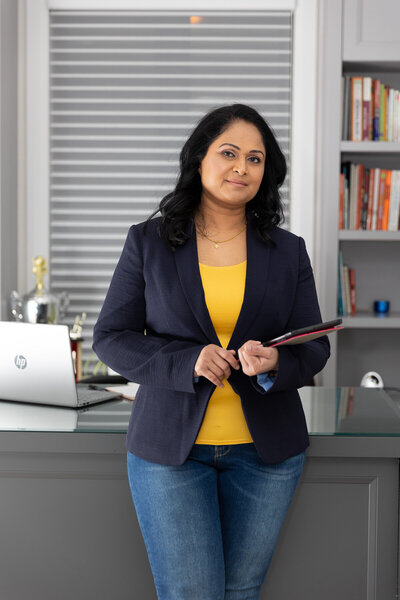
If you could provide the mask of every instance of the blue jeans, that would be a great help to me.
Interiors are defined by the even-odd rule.
[[[128,474],[132,496],[149,559],[159,600],[257,600],[275,549],[279,533],[305,463],[305,451],[278,464],[265,464],[259,457],[252,443],[224,446],[194,445],[185,463],[179,466],[167,466],[146,461],[129,452],[127,456]]]

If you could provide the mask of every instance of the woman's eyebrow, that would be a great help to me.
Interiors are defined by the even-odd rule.
[[[220,145],[219,148],[225,145],[228,145],[233,147],[237,149],[238,150],[240,150],[241,149],[237,146],[231,143],[224,143]],[[250,150],[249,153],[259,153],[263,155],[264,157],[264,153],[260,150]]]

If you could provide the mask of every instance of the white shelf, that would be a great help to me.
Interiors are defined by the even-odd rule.
[[[364,312],[366,313],[360,312],[355,316],[342,316],[343,321],[342,325],[346,328],[362,328],[385,329],[389,329],[400,328],[400,312],[392,312],[386,316],[377,316],[372,313]]]
[[[390,142],[369,141],[359,142],[346,141],[342,141],[340,145],[341,152],[354,153],[380,153],[400,153],[400,143]]]
[[[373,230],[339,230],[339,241],[393,241],[400,242],[400,231]]]

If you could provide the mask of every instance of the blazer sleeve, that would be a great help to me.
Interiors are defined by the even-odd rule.
[[[292,346],[283,346],[279,348],[279,368],[273,385],[266,390],[257,383],[257,376],[251,377],[252,385],[262,394],[269,394],[279,391],[285,391],[299,388],[309,383],[314,375],[323,369],[330,355],[330,344],[327,336],[323,336],[315,340]],[[322,321],[315,285],[314,276],[303,238],[299,237],[299,264],[298,277],[294,304],[287,325],[287,331],[312,325]]]
[[[204,346],[195,342],[175,339],[168,339],[152,335],[145,335],[145,283],[143,273],[143,261],[139,236],[135,224],[129,230],[122,253],[115,270],[102,308],[94,328],[93,339],[93,349],[101,361],[129,380],[137,383],[184,392],[196,393],[193,380],[194,365],[200,352]]]

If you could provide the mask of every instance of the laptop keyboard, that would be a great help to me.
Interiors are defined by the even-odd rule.
[[[119,395],[105,390],[94,390],[88,388],[87,384],[76,384],[78,400],[79,404],[85,404],[89,402],[99,402],[109,400],[118,396]]]

